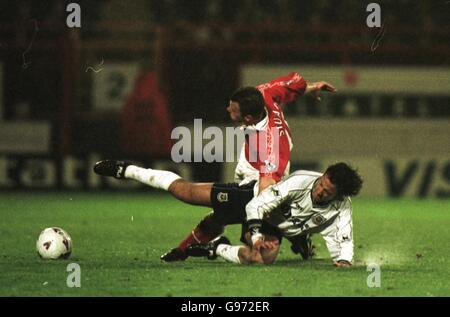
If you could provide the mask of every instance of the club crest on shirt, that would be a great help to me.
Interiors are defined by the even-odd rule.
[[[217,199],[220,203],[227,202],[228,202],[228,193],[223,192],[219,192],[217,195]]]
[[[316,225],[319,225],[325,222],[325,218],[322,215],[318,214],[314,214],[311,218],[312,222]]]
[[[265,160],[264,163],[265,164],[265,168],[266,168],[268,172],[274,172],[277,168],[277,166],[271,162],[267,160]]]

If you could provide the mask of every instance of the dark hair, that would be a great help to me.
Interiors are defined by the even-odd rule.
[[[257,88],[253,87],[243,87],[234,92],[230,98],[230,100],[239,103],[241,114],[242,116],[251,115],[255,117],[260,116],[264,112],[265,106],[265,102],[262,94]]]
[[[329,166],[325,172],[331,182],[336,186],[337,194],[338,198],[342,198],[344,196],[353,196],[358,194],[362,186],[363,181],[360,175],[358,174],[356,169],[354,169],[346,163],[341,162],[333,165]]]

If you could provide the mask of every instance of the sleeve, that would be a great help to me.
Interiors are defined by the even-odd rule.
[[[332,224],[323,231],[321,233],[325,241],[331,257],[336,261],[343,260],[352,263],[354,252],[352,214],[351,202],[348,200],[340,211],[339,215]]]
[[[306,89],[306,82],[302,76],[295,72],[293,72],[286,76],[280,77],[269,82],[270,83],[263,84],[257,87],[263,94],[265,99],[270,98],[274,101],[278,103],[289,103],[295,100],[298,96],[303,95]]]
[[[252,234],[257,233],[253,228],[260,229],[264,216],[269,214],[283,203],[290,202],[298,198],[299,194],[298,190],[293,190],[299,188],[300,186],[299,182],[296,177],[292,176],[263,190],[260,195],[256,196],[248,203],[246,207],[247,223]]]

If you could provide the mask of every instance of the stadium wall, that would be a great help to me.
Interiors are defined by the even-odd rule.
[[[411,121],[383,120],[301,119],[293,117],[287,118],[291,127],[294,144],[291,159],[291,171],[299,169],[323,170],[330,164],[337,161],[346,161],[359,169],[365,180],[361,195],[367,197],[450,197],[450,138],[448,138],[448,125],[446,121],[415,120]],[[40,152],[38,148],[30,147],[30,152],[21,152],[10,149],[0,152],[0,189],[105,189],[137,189],[143,187],[133,182],[119,182],[113,179],[100,178],[92,173],[92,165],[104,156],[99,153],[87,153],[83,155],[56,157]],[[142,165],[160,169],[169,169],[181,174],[185,178],[200,181],[232,181],[236,163],[223,163],[221,168],[219,163],[175,163],[168,160],[142,162]],[[189,127],[193,144],[195,139],[201,139],[200,148],[191,147],[192,154],[205,149],[205,145],[212,142],[211,137],[207,138],[195,132],[193,127]],[[223,148],[216,148],[219,157],[225,158],[225,152],[230,150],[223,141]],[[239,151],[234,149],[234,162],[238,159]],[[199,176],[206,171],[209,176],[208,180]],[[225,127],[221,127],[222,134],[226,136]]]
[[[100,189],[121,190],[138,190],[143,189],[148,191],[150,188],[135,182],[125,182],[117,180],[113,178],[101,177],[92,172],[92,168],[96,162],[105,156],[99,153],[88,153],[84,155],[69,155],[61,157],[44,154],[29,153],[9,154],[0,152],[0,190],[96,190]],[[141,166],[146,166],[157,169],[172,170],[184,178],[188,179],[192,179],[196,177],[193,164],[177,164],[168,160],[150,160],[142,161],[134,160],[132,161]]]

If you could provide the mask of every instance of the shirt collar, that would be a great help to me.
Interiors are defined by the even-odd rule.
[[[264,131],[266,128],[268,124],[268,115],[267,110],[265,110],[266,114],[264,118],[262,120],[255,124],[251,125],[243,125],[242,124],[241,129],[245,130],[260,131]]]

